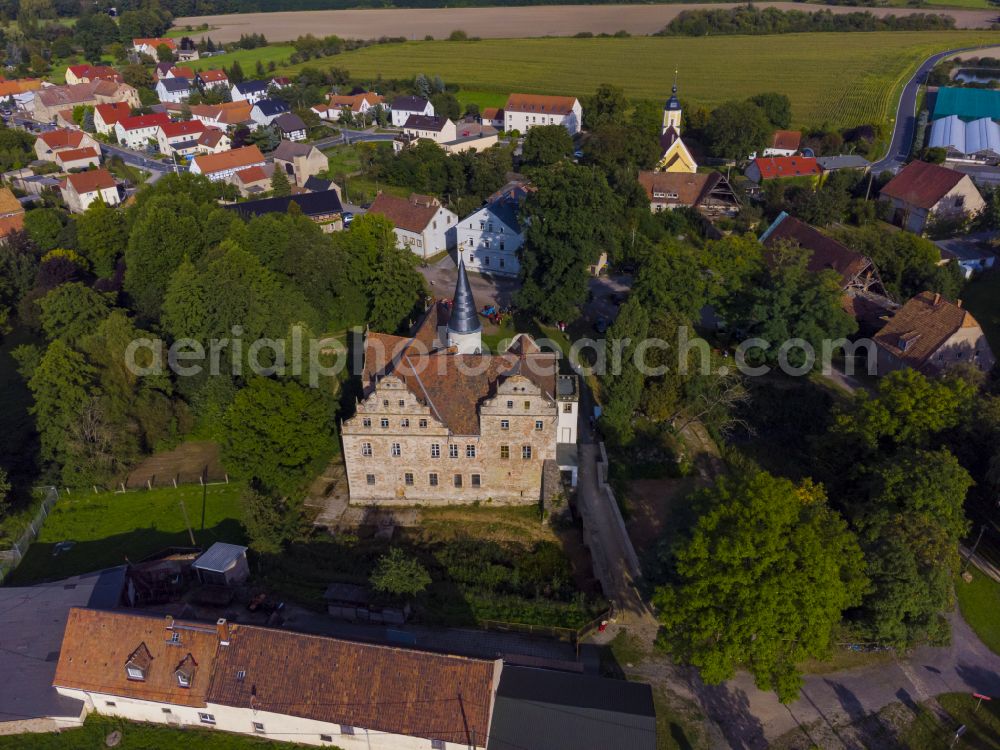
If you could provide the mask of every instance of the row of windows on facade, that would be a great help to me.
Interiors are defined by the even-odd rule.
[[[476,264],[476,257],[474,252],[469,252],[469,264]],[[491,260],[490,256],[483,256],[483,266],[491,266]],[[506,268],[505,259],[501,257],[499,260],[499,268]],[[501,246],[501,251],[504,248]]]
[[[531,410],[531,400],[525,400],[522,407],[526,410]],[[398,399],[397,404],[401,409],[406,407],[406,399]],[[363,419],[363,424],[366,428],[371,426],[371,419],[367,417]],[[507,400],[506,405],[506,409],[513,409],[515,401],[511,400]],[[419,419],[420,427],[424,428],[427,427],[427,419]],[[382,406],[387,409],[390,405],[390,399],[383,399]],[[572,411],[572,407],[567,403],[564,407],[564,411],[568,412]],[[389,426],[383,418],[384,427]],[[406,420],[404,426],[408,426],[410,421]]]
[[[434,472],[428,474],[428,479],[427,486],[432,487],[436,487],[440,486],[440,478],[438,473]],[[483,486],[482,478],[481,474],[476,473],[470,475],[470,486],[479,488]],[[407,471],[404,475],[404,482],[405,486],[411,487],[415,486],[415,474]],[[453,487],[460,488],[464,486],[464,476],[461,474],[453,474]],[[366,484],[369,486],[376,486],[378,479],[375,474],[366,474]]]
[[[510,422],[507,418],[500,421],[501,430],[510,430]],[[404,428],[410,428],[410,418],[401,418],[399,427]],[[387,418],[380,418],[380,427],[386,429],[390,427],[390,420]],[[372,419],[367,417],[362,419],[362,426],[369,429],[372,425]],[[544,429],[544,424],[543,420],[535,420],[535,430],[540,431]],[[419,428],[427,428],[428,424],[428,420],[424,419],[419,419]],[[573,410],[571,404],[568,402],[564,406],[564,411],[569,413]]]
[[[362,457],[373,457],[374,453],[372,443],[368,442],[363,442],[361,447]],[[473,459],[477,457],[477,448],[475,444],[467,444],[465,448],[465,457]],[[430,446],[430,458],[441,458],[441,444],[435,443]],[[397,458],[402,456],[401,444],[393,442],[390,448],[391,457]],[[522,445],[522,458],[529,461],[532,456],[532,445]],[[459,458],[460,451],[458,444],[450,444],[449,449],[449,458]],[[500,445],[500,459],[510,459],[510,445]],[[541,422],[536,422],[536,429],[541,430]]]
[[[480,220],[479,223],[480,227],[480,231],[484,231],[492,233],[494,232],[494,226],[493,222],[488,222],[485,220]],[[499,229],[495,232],[501,235],[507,234],[505,226],[501,224]],[[472,222],[470,222],[469,227],[470,230],[474,230],[474,226]]]
[[[217,723],[214,715],[210,713],[199,712],[199,719],[201,723],[214,726]],[[348,725],[339,725],[339,729],[340,735],[353,736],[357,734],[356,728]],[[430,740],[430,746],[431,750],[446,750],[446,743],[441,740]],[[266,728],[262,722],[252,721],[253,732],[260,734],[266,734]],[[325,734],[319,734],[320,742],[333,743],[333,735]],[[172,709],[168,708],[162,708],[161,711],[164,715],[172,715]],[[116,702],[112,701],[105,701],[106,707],[116,707]]]

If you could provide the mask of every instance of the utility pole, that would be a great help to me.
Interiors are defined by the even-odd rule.
[[[982,524],[977,539],[967,557],[965,565],[962,572],[966,572],[971,563],[980,542],[986,529],[986,525]]]
[[[202,480],[203,494],[203,498],[201,518],[201,531],[204,532],[205,528],[207,494],[207,465],[203,470]]]
[[[192,547],[197,546],[190,523],[186,509],[185,505],[182,499],[179,502],[182,513],[186,527],[189,533],[189,537],[191,542]]]

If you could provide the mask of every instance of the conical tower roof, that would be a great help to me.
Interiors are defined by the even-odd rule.
[[[677,96],[678,89],[677,84],[677,72],[675,69],[675,75],[672,90],[672,94],[664,105],[664,110],[671,111],[681,110],[681,108],[679,100]]]
[[[481,330],[481,326],[470,284],[464,265],[464,260],[460,258],[458,268],[458,277],[455,290],[453,306],[447,329],[456,333],[471,333]]]

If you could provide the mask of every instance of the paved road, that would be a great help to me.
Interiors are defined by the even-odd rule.
[[[960,48],[945,51],[934,55],[927,59],[914,74],[904,87],[897,109],[893,134],[890,146],[884,158],[873,164],[872,171],[876,174],[886,171],[896,172],[903,166],[908,156],[914,137],[917,117],[916,104],[919,87],[926,79],[929,72],[940,60],[953,54],[975,48]]]

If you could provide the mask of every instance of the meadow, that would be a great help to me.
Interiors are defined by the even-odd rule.
[[[202,487],[198,485],[183,485],[178,488],[157,488],[150,491],[108,492],[97,494],[83,490],[62,495],[45,521],[38,539],[30,546],[24,558],[8,579],[9,584],[17,585],[57,579],[122,564],[127,558],[134,562],[171,546],[190,547],[189,522],[197,545],[206,547],[217,541],[242,542],[243,531],[239,521],[242,484],[209,485],[205,494],[205,518],[202,532]],[[55,544],[67,541],[76,542],[70,550],[56,553]]]
[[[284,44],[273,44],[251,49],[239,49],[219,55],[204,58],[184,64],[198,71],[208,69],[228,68],[238,61],[248,79],[253,77],[255,68],[258,61],[266,66],[272,61],[279,65],[287,61],[291,54],[295,51],[293,46]]]
[[[843,127],[891,121],[902,86],[924,59],[944,49],[996,44],[1000,35],[983,31],[929,32],[818,33],[759,36],[507,39],[463,42],[412,42],[374,46],[305,64],[317,67],[329,65],[347,69],[356,79],[408,78],[416,74],[438,75],[461,88],[465,99],[499,101],[508,92],[587,95],[606,82],[622,86],[630,97],[660,101],[669,95],[673,69],[678,67],[681,98],[709,109],[727,100],[746,97],[765,91],[785,92],[792,100],[794,125]],[[279,67],[283,74],[295,73],[302,65]]]

